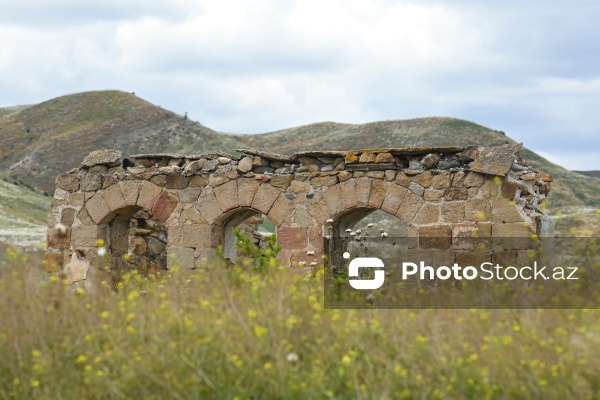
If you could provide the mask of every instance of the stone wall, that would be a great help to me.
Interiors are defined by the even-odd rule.
[[[519,144],[495,147],[400,148],[345,151],[307,151],[290,156],[251,150],[238,150],[243,156],[237,157],[222,153],[199,155],[158,154],[125,156],[118,150],[102,150],[89,154],[79,167],[56,178],[56,189],[48,222],[46,265],[50,272],[63,272],[70,281],[84,280],[89,276],[135,268],[147,272],[158,272],[177,264],[187,268],[203,267],[209,263],[215,248],[225,243],[231,246],[231,227],[249,217],[264,215],[276,224],[281,260],[292,266],[322,263],[322,255],[328,252],[326,236],[343,237],[346,231],[369,212],[379,209],[397,217],[407,225],[412,250],[428,249],[451,250],[455,239],[469,235],[483,237],[525,237],[548,234],[549,222],[541,206],[553,177],[535,170],[518,156]],[[513,252],[525,249],[520,243],[499,250]]]

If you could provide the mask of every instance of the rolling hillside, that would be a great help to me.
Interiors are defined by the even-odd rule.
[[[346,149],[388,147],[467,145],[471,144],[494,145],[515,142],[502,132],[463,120],[441,117],[376,122],[359,125],[323,122],[256,135],[228,134],[218,132],[170,111],[161,108],[131,94],[113,90],[81,93],[64,96],[31,106],[20,106],[0,109],[0,170],[15,176],[48,193],[54,192],[54,176],[77,166],[89,152],[102,148],[119,148],[127,154],[176,152],[181,153],[200,153],[218,150],[234,153],[237,148],[254,148],[283,153],[289,153],[310,149]],[[541,170],[553,174],[555,179],[549,201],[551,208],[566,206],[600,206],[600,180],[569,171],[524,148],[522,156]],[[532,147],[536,143],[524,143]]]
[[[78,165],[89,152],[102,148],[118,148],[129,154],[151,152],[190,152],[194,143],[201,142],[204,148],[218,148],[223,146],[230,150],[242,144],[229,137],[202,126],[172,112],[153,105],[131,94],[117,91],[79,93],[61,97],[0,117],[0,169],[15,174],[47,192],[53,192],[55,176]]]
[[[4,245],[23,247],[29,249],[35,249],[44,238],[46,227],[46,217],[50,210],[50,205],[51,199],[43,194],[38,190],[32,188],[26,183],[18,179],[13,178],[4,174],[0,174],[0,248]]]

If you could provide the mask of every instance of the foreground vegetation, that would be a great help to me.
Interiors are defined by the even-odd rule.
[[[94,288],[66,285],[57,277],[41,276],[33,261],[9,251],[10,260],[0,270],[0,398],[39,399],[207,399],[321,399],[430,399],[599,398],[600,390],[600,312],[594,310],[323,310],[322,270],[312,274],[292,273],[277,266],[272,258],[260,274],[241,259],[239,266],[229,267],[217,263],[208,269],[190,272],[176,269],[161,279],[144,278],[134,273],[124,277],[116,292],[106,284]]]

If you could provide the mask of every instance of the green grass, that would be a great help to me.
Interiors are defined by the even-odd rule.
[[[596,398],[600,397],[600,312],[596,310],[351,310],[324,310],[322,272],[309,276],[272,266],[260,274],[237,267],[218,265],[199,271],[174,270],[162,279],[146,279],[136,274],[126,275],[115,293],[108,284],[91,287],[68,286],[55,277],[41,275],[34,260],[28,260],[13,252],[8,253],[10,260],[0,271],[0,398],[41,399],[328,399],[536,399]]]
[[[0,220],[6,221],[0,223],[0,227],[25,227],[33,225],[45,225],[47,215],[50,211],[50,204],[51,198],[45,195],[39,190],[32,187],[29,183],[25,182],[18,178],[0,174]]]

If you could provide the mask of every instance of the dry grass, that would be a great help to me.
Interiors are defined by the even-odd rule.
[[[54,277],[41,277],[33,262],[11,251],[9,264],[0,269],[0,398],[43,399],[166,399],[310,399],[315,398],[356,399],[515,399],[599,398],[600,390],[600,315],[597,310],[444,310],[323,310],[322,273],[309,277],[273,267],[261,274],[219,265],[191,273],[175,270],[162,280],[146,279],[134,274],[126,277],[117,293],[103,285],[94,290],[69,286]]]

